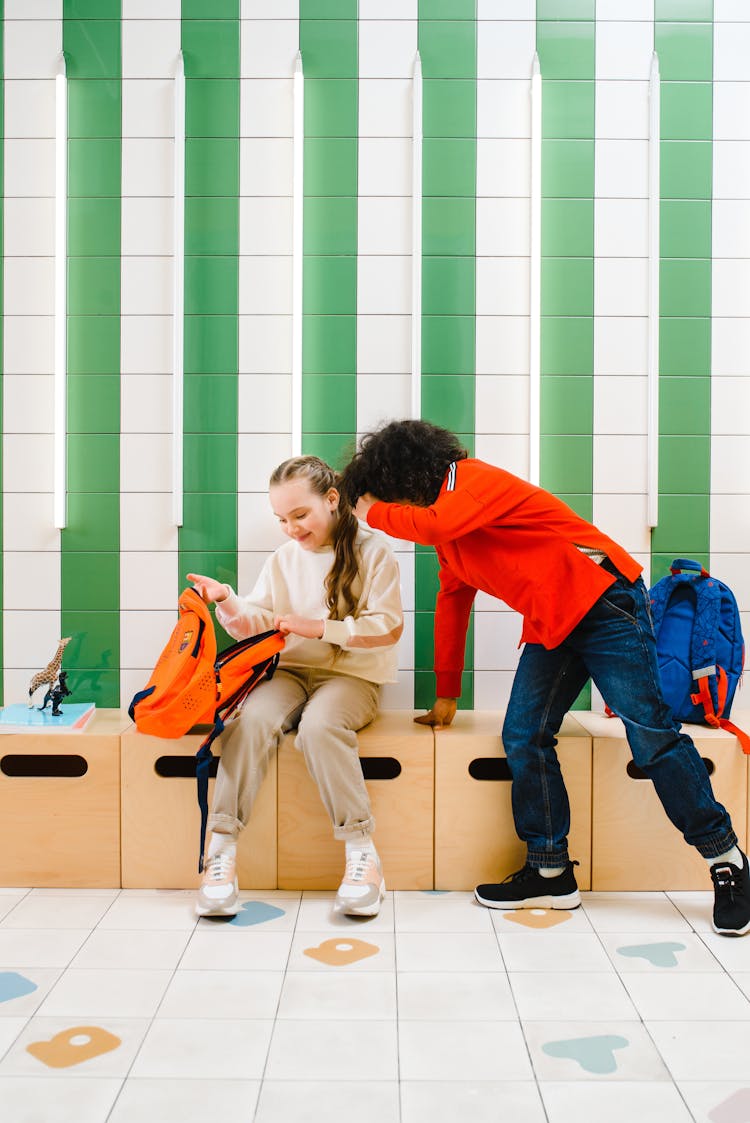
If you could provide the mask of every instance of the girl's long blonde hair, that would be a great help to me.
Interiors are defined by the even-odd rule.
[[[359,568],[355,542],[358,531],[358,522],[347,499],[339,492],[338,516],[334,524],[332,538],[334,557],[332,565],[325,579],[326,605],[335,620],[354,614],[357,607],[357,601],[352,591],[352,586],[358,574]],[[306,479],[315,493],[325,497],[331,488],[338,490],[338,476],[332,468],[317,456],[306,455],[288,459],[277,467],[270,477],[269,487],[297,479]]]

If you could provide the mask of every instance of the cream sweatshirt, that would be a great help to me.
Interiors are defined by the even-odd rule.
[[[403,625],[398,565],[388,544],[368,528],[361,526],[355,542],[359,557],[359,573],[352,590],[357,603],[356,615],[340,620],[331,619],[325,600],[324,582],[333,561],[333,550],[331,546],[308,552],[295,541],[286,542],[268,558],[251,593],[241,598],[232,589],[226,599],[216,604],[216,619],[234,639],[242,639],[272,629],[275,616],[291,614],[325,621],[322,639],[310,639],[288,635],[279,665],[293,667],[313,667],[350,675],[380,684],[395,681],[397,665],[396,645],[402,633]]]

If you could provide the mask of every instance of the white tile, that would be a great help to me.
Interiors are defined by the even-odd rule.
[[[735,496],[718,495],[713,498],[711,510],[712,534],[712,549],[721,552],[733,553],[737,551],[750,552],[750,518],[744,505],[738,506]],[[727,942],[725,937],[723,943]]]
[[[612,22],[597,23],[596,32],[596,79],[633,80],[648,80],[654,48],[654,38],[653,27],[650,22]]]
[[[26,551],[8,550],[3,559],[5,590],[5,605],[12,604],[14,609],[60,609],[60,559],[56,553],[30,553]],[[12,589],[12,597],[8,596],[8,591]]]
[[[240,139],[240,195],[245,196],[291,196],[293,192],[293,142],[291,138],[250,137]]]
[[[394,937],[392,932],[357,926],[356,934],[346,930],[337,936],[328,930],[298,932],[294,935],[287,969],[297,972],[321,972],[329,974],[345,970],[347,974],[392,972],[394,968]],[[346,962],[336,961],[330,964],[329,959],[339,952],[348,958]],[[349,962],[348,955],[353,947],[360,957]],[[326,957],[321,960],[317,954],[322,947]]]
[[[587,1119],[606,1118],[609,1123],[629,1123],[636,1118],[642,1123],[690,1123],[692,1117],[686,1109],[677,1089],[672,1084],[637,1081],[620,1081],[609,1083],[560,1082],[544,1081],[540,1085],[549,1123],[568,1123],[572,1119]]]
[[[713,47],[714,51],[713,60],[714,73],[724,80],[734,80],[741,81],[747,79],[747,59],[750,48],[750,29],[746,22],[726,22],[722,20],[715,25]]]
[[[504,315],[525,316],[529,315],[530,292],[529,259],[525,257],[478,257],[476,261],[476,315]]]
[[[750,1020],[750,1002],[730,977],[711,972],[705,974],[655,975],[651,973],[634,973],[623,976],[623,981],[640,1015],[643,1020],[698,1021],[720,1018],[725,1021]]]
[[[715,80],[713,84],[713,128],[714,140],[750,140],[750,84],[746,80],[733,82],[720,80]],[[722,75],[716,74],[714,79],[721,79]]]
[[[121,895],[111,906],[99,924],[99,931],[116,930],[192,930],[197,922],[193,912],[193,903],[190,895],[175,894],[169,896],[153,898],[141,898]],[[161,631],[162,637],[169,632]]]
[[[648,312],[648,262],[641,258],[610,258],[598,257],[594,264],[594,303],[597,315],[608,316],[645,317]]]
[[[71,964],[76,969],[106,969],[114,971],[121,969],[149,969],[153,970],[174,969],[178,964],[187,944],[190,933],[185,930],[106,931],[99,929],[92,933]]]
[[[601,530],[612,537],[631,553],[641,553],[650,554],[651,533],[647,523],[647,502],[645,494],[620,495],[609,493],[603,495],[594,494],[593,505],[593,522]],[[598,492],[598,481],[595,475],[594,487]]]
[[[389,20],[406,19],[413,20],[417,18],[418,12],[418,0],[360,0],[359,9],[359,20],[370,20],[385,19]]]
[[[495,1021],[516,1020],[517,1015],[509,982],[505,973],[479,973],[457,972],[446,973],[414,972],[400,972],[398,976],[398,1010],[400,1019],[408,1021]]]
[[[174,132],[174,88],[172,78],[129,78],[128,60],[123,59],[122,101],[122,136],[130,138],[170,138]]]
[[[750,174],[750,140],[715,140],[713,144],[713,199],[730,199],[745,198],[748,192],[747,185]]]
[[[617,316],[611,317],[597,316],[595,322],[594,345],[594,367],[597,373],[604,375],[643,375],[647,372],[648,352],[648,322],[646,318],[637,319]]]
[[[216,971],[182,970],[175,973],[166,991],[158,1011],[158,1018],[181,1019],[230,1019],[239,1017],[251,1019],[273,1019],[276,1015],[283,979],[282,972],[220,970]]]
[[[363,137],[411,137],[413,128],[412,119],[413,107],[412,84],[411,78],[365,78],[360,75],[358,87],[358,136]],[[364,26],[360,22],[360,30]]]
[[[359,255],[357,262],[357,311],[360,316],[372,314],[386,315],[391,314],[410,314],[412,303],[412,265],[411,258],[406,256],[377,256]]]
[[[451,893],[446,895],[433,896],[418,894],[399,894],[396,900],[395,911],[396,928],[399,933],[483,933],[491,931],[492,926],[488,910],[476,903],[471,893]]]
[[[299,50],[299,30],[297,21],[293,19],[283,20],[279,19],[269,20],[254,19],[249,23],[243,23],[240,52],[240,72],[244,77],[261,78],[284,78],[291,77],[294,71],[295,58]]]
[[[122,196],[171,197],[173,190],[174,163],[173,154],[173,142],[166,138],[139,138],[133,139],[124,137],[122,141]]]
[[[30,19],[49,20],[60,19],[62,15],[62,6],[60,0],[36,0],[33,6],[29,5],[28,0],[7,0],[5,7],[5,21],[16,20],[26,20]]]
[[[489,1081],[420,1081],[401,1082],[402,1123],[452,1123],[457,1119],[465,1118],[473,1123],[494,1123],[499,1119],[513,1120],[513,1123],[543,1123],[545,1116],[536,1085],[530,1082],[514,1081],[493,1082]]]
[[[509,979],[521,1021],[566,1021],[573,1012],[578,1020],[637,1020],[639,1016],[621,980],[612,972],[569,972],[565,971],[540,973],[520,971],[510,973]]]
[[[58,11],[59,15],[55,18],[13,20],[6,17],[4,45],[4,75],[6,79],[41,78],[54,78],[58,69],[62,47],[62,13]]]
[[[60,551],[60,534],[54,527],[53,508],[53,495],[49,493],[35,495],[33,508],[29,505],[28,495],[5,493],[3,503],[3,531],[4,549],[9,550],[33,550]]]
[[[496,22],[489,19],[478,24],[477,43],[477,75],[478,79],[491,78],[501,78],[530,79],[535,46],[535,23],[530,19],[515,21],[510,18],[502,18]]]
[[[594,934],[576,932],[569,934],[553,929],[534,931],[532,938],[527,932],[500,933],[497,937],[508,972],[520,971],[551,972],[564,970],[574,972],[599,972],[611,969],[611,964],[598,938]]]
[[[477,137],[526,138],[530,137],[531,124],[530,111],[530,88],[528,79],[478,79],[477,84]]]
[[[55,248],[55,233],[54,200],[47,198],[8,198],[5,202],[4,217],[5,257],[29,256],[53,256]]]
[[[140,611],[129,608],[127,616],[123,621],[120,658],[121,664],[125,668],[153,667],[165,645],[165,640],[170,634],[175,622],[174,611],[167,602],[161,611]],[[103,924],[104,927],[148,927],[150,923],[149,915],[145,915],[139,924],[134,916],[131,921],[124,918],[137,911],[118,902],[112,922]],[[160,916],[153,922],[161,927],[188,927],[187,921],[179,925],[174,917],[171,923],[166,923],[166,916]]]
[[[288,374],[291,370],[292,334],[292,315],[240,315],[239,320],[239,352],[244,358],[243,365],[243,373],[268,375]]]
[[[4,292],[5,308],[8,314],[40,316],[52,315],[54,308],[54,261],[52,257],[20,258],[6,258],[4,265]]]
[[[128,77],[141,79],[174,78],[177,60],[180,49],[180,23],[179,14],[177,18],[160,20],[153,18],[142,19],[128,18],[122,20],[122,59],[123,71]]]
[[[385,421],[408,416],[410,411],[411,391],[410,375],[406,374],[377,374],[369,375],[359,374],[357,381],[357,432],[368,431],[377,427]]]
[[[712,253],[714,258],[742,258],[750,255],[750,200],[717,200],[712,207]]]
[[[613,376],[599,376],[594,383],[594,432],[598,434],[643,434],[647,428],[647,379],[643,377]]]
[[[530,250],[530,212],[528,199],[518,198],[488,199],[479,197],[476,202],[476,246],[477,256],[503,257],[528,257]]]
[[[750,371],[750,363],[747,358],[750,347],[750,322],[744,319],[723,317],[722,313],[716,304],[716,294],[713,298],[712,347],[712,373],[714,378],[718,375],[731,376],[747,375]]]
[[[637,20],[652,21],[654,13],[653,0],[629,0],[628,5],[623,5],[620,0],[597,0],[597,20],[613,20],[617,21],[628,20]]]
[[[476,320],[476,375],[528,375],[529,363],[529,345],[528,318],[520,316],[481,316]]]
[[[406,138],[392,138],[371,137],[360,138],[358,148],[358,190],[361,195],[370,196],[410,196],[412,179],[412,165],[411,140]]]
[[[121,366],[123,374],[172,374],[172,314],[164,316],[148,315],[122,315],[121,320]]]
[[[600,159],[599,146],[599,137],[614,140],[647,140],[649,132],[649,86],[647,82],[625,81],[597,81],[595,109],[597,143],[595,153],[597,163]]]
[[[114,1047],[67,1068],[71,1074],[85,1072],[87,1077],[125,1077],[137,1052],[148,1024],[146,1020],[107,1018],[104,1025],[97,1027],[118,1040]],[[26,1050],[29,1044],[48,1041],[56,1035],[70,1033],[71,1027],[69,1018],[35,1017],[30,1020],[0,1064],[0,1076],[37,1076],[54,1077],[59,1071]],[[82,1026],[82,1033],[73,1036],[79,1039],[70,1042],[70,1048],[86,1044],[85,1035],[91,1039],[92,1034],[85,1034],[87,1027]]]
[[[40,1007],[39,1016],[60,1017],[92,1021],[114,1017],[131,1018],[149,1018],[155,1014],[171,977],[170,970],[150,970],[142,971],[124,970],[114,971],[98,969],[92,970],[68,969]]]
[[[162,1123],[199,1123],[212,1113],[244,1119],[252,1117],[260,1085],[260,1081],[211,1079],[191,1080],[130,1078],[124,1085],[112,1112],[108,1117],[110,1123],[129,1123],[134,1119],[157,1119]]]
[[[645,493],[647,485],[646,458],[647,437],[638,435],[609,435],[594,437],[593,448],[594,475],[597,481],[597,489],[602,492],[622,493],[626,485],[631,491]]]
[[[669,1076],[658,1053],[643,1026],[635,1021],[608,1021],[592,1022],[571,1020],[566,1022],[524,1022],[524,1029],[538,1081],[567,1081],[590,1080],[637,1081],[668,1080]],[[613,1059],[616,1069],[607,1071],[604,1067],[606,1054]],[[577,1044],[582,1038],[584,1042],[600,1037],[602,1043],[586,1046]],[[545,1046],[561,1048],[562,1055],[546,1051]]]
[[[365,197],[360,188],[358,204],[358,247],[360,255],[377,254],[400,255],[410,253],[412,241],[411,199],[407,197]]]
[[[25,1120],[45,1119],[45,1123],[101,1123],[108,1115],[122,1085],[122,1080],[118,1078],[105,1078],[77,1077],[68,1075],[57,1079],[46,1077],[0,1077],[0,1101],[3,1105],[5,1120],[9,1123],[21,1123]]]
[[[658,929],[654,931],[644,927],[639,931],[627,930],[621,933],[607,931],[598,933],[601,941],[617,971],[623,975],[636,972],[656,975],[703,972],[718,972],[720,968],[699,937],[694,934],[679,928],[671,932]]]
[[[750,261],[746,259],[715,259],[713,266],[713,283],[712,302],[715,315],[745,317],[750,315]]]
[[[291,422],[291,374],[277,373],[273,375],[244,373],[244,349],[240,346],[240,362],[241,372],[238,378],[238,415],[241,432],[252,427],[255,432],[272,433],[290,432]]]
[[[380,704],[382,710],[399,710],[412,708],[414,693],[414,675],[411,671],[399,669],[398,683],[392,684],[387,684],[381,689]]]
[[[531,1078],[531,1069],[527,1051],[520,1025],[514,1022],[468,1021],[456,1025],[451,1021],[401,1021],[399,1027],[400,1076],[404,1080],[487,1080],[498,1079],[519,1080]]]
[[[732,436],[724,435],[722,439],[712,442],[711,455],[711,491],[729,494],[743,493],[747,490],[749,481],[747,472],[748,458],[750,451],[750,436]]]
[[[370,932],[394,932],[394,895],[387,893],[377,917],[368,918],[365,924],[360,919],[334,914],[332,909],[334,893],[316,893],[306,892],[302,899],[296,925],[297,935],[307,932],[337,934],[347,931],[352,935]]]
[[[306,1120],[337,1118],[345,1118],[351,1111],[353,1102],[357,1102],[356,1113],[359,1123],[399,1123],[399,1085],[394,1081],[375,1081],[338,1079],[334,1081],[316,1080],[308,1081],[293,1081],[264,1080],[255,1117],[256,1123],[302,1123]]]
[[[474,681],[474,701],[477,709],[485,709],[506,708],[509,701],[515,671],[511,672],[492,672],[476,671]]]
[[[177,550],[177,531],[172,515],[172,493],[154,494],[149,495],[142,492],[131,494],[123,494],[120,501],[120,550]]]
[[[647,1028],[675,1080],[746,1080],[748,1049],[750,1045],[750,1022],[712,1020],[697,1022],[673,1021],[650,1021],[646,1023]]]
[[[53,376],[45,374],[10,374],[6,373],[3,378],[3,412],[4,430],[6,434],[33,433],[49,433],[53,431],[54,421],[54,397]]]
[[[528,437],[519,435],[505,435],[498,437],[493,435],[477,434],[475,441],[475,455],[479,458],[491,463],[496,463],[511,472],[528,480]]]
[[[638,199],[598,199],[595,208],[595,240],[596,254],[604,258],[633,257],[648,257],[648,201]]]
[[[726,377],[713,375],[711,382],[711,429],[713,434],[750,435],[750,379]]]
[[[410,78],[413,73],[417,44],[417,21],[379,19],[360,23],[358,40],[359,72],[361,78]]]
[[[597,197],[624,198],[646,198],[648,194],[648,142],[637,140],[619,140],[601,139],[596,142],[597,168],[596,187]]]
[[[527,375],[477,375],[475,381],[475,428],[477,433],[511,433],[526,434],[528,430],[529,406],[529,384]],[[479,271],[479,260],[477,266]]]
[[[169,1078],[257,1079],[262,1076],[273,1024],[272,1020],[208,1019],[175,1019],[159,1018],[152,1023],[131,1071],[134,1077]]]
[[[30,895],[18,904],[11,913],[2,922],[1,929],[82,929],[95,927],[112,903],[108,898],[68,896],[62,898],[44,897]]]
[[[256,255],[239,257],[239,284],[238,309],[240,314],[290,315],[292,311],[292,257],[264,257]]]
[[[743,1114],[748,1100],[747,1082],[739,1080],[735,1081],[697,1081],[691,1079],[684,1081],[680,1081],[676,1086],[692,1114],[691,1118],[703,1123],[719,1123],[723,1116],[726,1123],[732,1123],[732,1116],[738,1112]]]
[[[172,473],[172,442],[171,435],[163,434],[132,434],[122,433],[120,442],[121,460],[121,491],[126,492],[143,492],[166,491],[171,489]]]
[[[274,19],[297,19],[299,9],[297,0],[241,0],[240,10],[241,20]]]
[[[180,0],[123,0],[122,15],[123,19],[140,20],[180,19],[181,11]]]
[[[267,488],[270,476],[276,466],[292,456],[291,436],[287,434],[241,434],[238,438],[238,474],[237,486],[239,491],[263,491]]]
[[[55,189],[55,143],[53,139],[6,139],[4,143],[4,193],[6,200],[11,197],[54,197]]]
[[[7,375],[52,374],[54,361],[54,316],[12,316],[6,313],[4,319],[4,373]],[[44,407],[37,403],[37,407],[45,415]],[[46,431],[52,431],[52,425],[48,425]]]
[[[536,0],[478,0],[477,9],[477,18],[489,20],[499,19],[526,20],[534,20],[536,16]]]
[[[411,317],[407,315],[371,315],[360,318],[358,325],[358,369],[360,373],[383,374],[405,373],[410,370],[411,356]]]
[[[165,374],[122,374],[121,379],[121,394],[120,419],[121,433],[170,433],[172,428],[172,377]]]
[[[495,936],[488,933],[398,933],[396,937],[397,960],[400,971],[438,972],[465,971],[468,964],[476,971],[496,972],[502,970],[503,961]]]
[[[59,610],[35,610],[32,617],[28,612],[6,609],[4,615],[4,641],[6,662],[11,666],[30,669],[29,680],[34,672],[44,665],[40,652],[49,652],[49,659],[54,654],[61,634]],[[42,690],[35,699],[41,704]],[[19,701],[27,699],[27,691],[25,697]]]
[[[14,974],[21,975],[26,981],[25,986],[31,985],[35,988],[27,993],[14,998],[7,998],[7,992],[0,1000],[0,1019],[24,1019],[34,1014],[61,974],[60,968],[45,969],[37,967],[33,968],[25,968],[11,972],[0,971],[0,977]]]
[[[524,197],[530,194],[530,141],[523,139],[477,139],[477,197]]]
[[[162,257],[171,255],[173,251],[173,201],[168,198],[124,197],[122,201],[121,234],[122,256],[139,255],[158,260]]]
[[[362,973],[356,974],[288,971],[285,977],[277,1017],[283,1020],[363,1020],[370,1021],[396,1019],[396,979],[377,973]]]
[[[396,1080],[398,1071],[396,1023],[392,1020],[374,1021],[333,1021],[290,1020],[276,1022],[270,1047],[265,1075],[269,1080]]]
[[[475,647],[474,664],[476,669],[485,670],[513,670],[518,662],[519,653],[518,648],[520,637],[520,622],[518,616],[511,612],[475,612]]]
[[[270,931],[266,932],[250,931],[238,928],[226,928],[221,932],[211,932],[201,928],[193,936],[180,962],[180,969],[192,971],[201,970],[209,971],[222,970],[284,971],[287,965],[292,937],[291,933]]]
[[[178,559],[177,554],[170,554],[131,552],[122,552],[120,556],[120,588],[121,608],[129,610],[164,610],[174,601],[177,584],[177,573]]]
[[[243,77],[240,83],[240,136],[292,137],[293,133],[293,82],[292,78],[263,78],[247,79]]]
[[[171,312],[173,301],[173,260],[169,257],[126,257],[122,259],[121,276],[121,307],[123,315],[144,316],[148,315],[165,316]]]

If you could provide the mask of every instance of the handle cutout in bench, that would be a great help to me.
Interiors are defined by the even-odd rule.
[[[475,780],[484,781],[512,781],[512,775],[506,758],[476,758],[469,763],[468,768],[469,775]]]
[[[76,754],[7,754],[0,759],[0,771],[7,776],[17,778],[27,777],[78,778],[86,774],[89,766],[85,758]]]
[[[154,764],[154,770],[161,778],[183,778],[196,780],[196,758],[189,756],[166,755],[157,758]],[[215,778],[218,770],[219,758],[214,756],[210,761],[209,776]]]
[[[637,766],[634,761],[630,760],[627,764],[626,769],[628,776],[633,779],[640,780],[648,780],[649,778],[646,773]],[[715,770],[715,765],[713,761],[708,758],[701,758],[709,776],[713,774]]]
[[[360,757],[360,762],[364,780],[391,780],[396,778],[401,774],[402,768],[400,763],[396,758],[388,757]]]

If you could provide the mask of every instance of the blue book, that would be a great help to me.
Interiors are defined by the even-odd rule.
[[[43,711],[36,707],[29,708],[27,704],[15,704],[0,709],[0,734],[38,732],[70,732],[82,730],[93,715],[96,708],[94,702],[63,704],[61,714],[53,717],[50,707]]]

